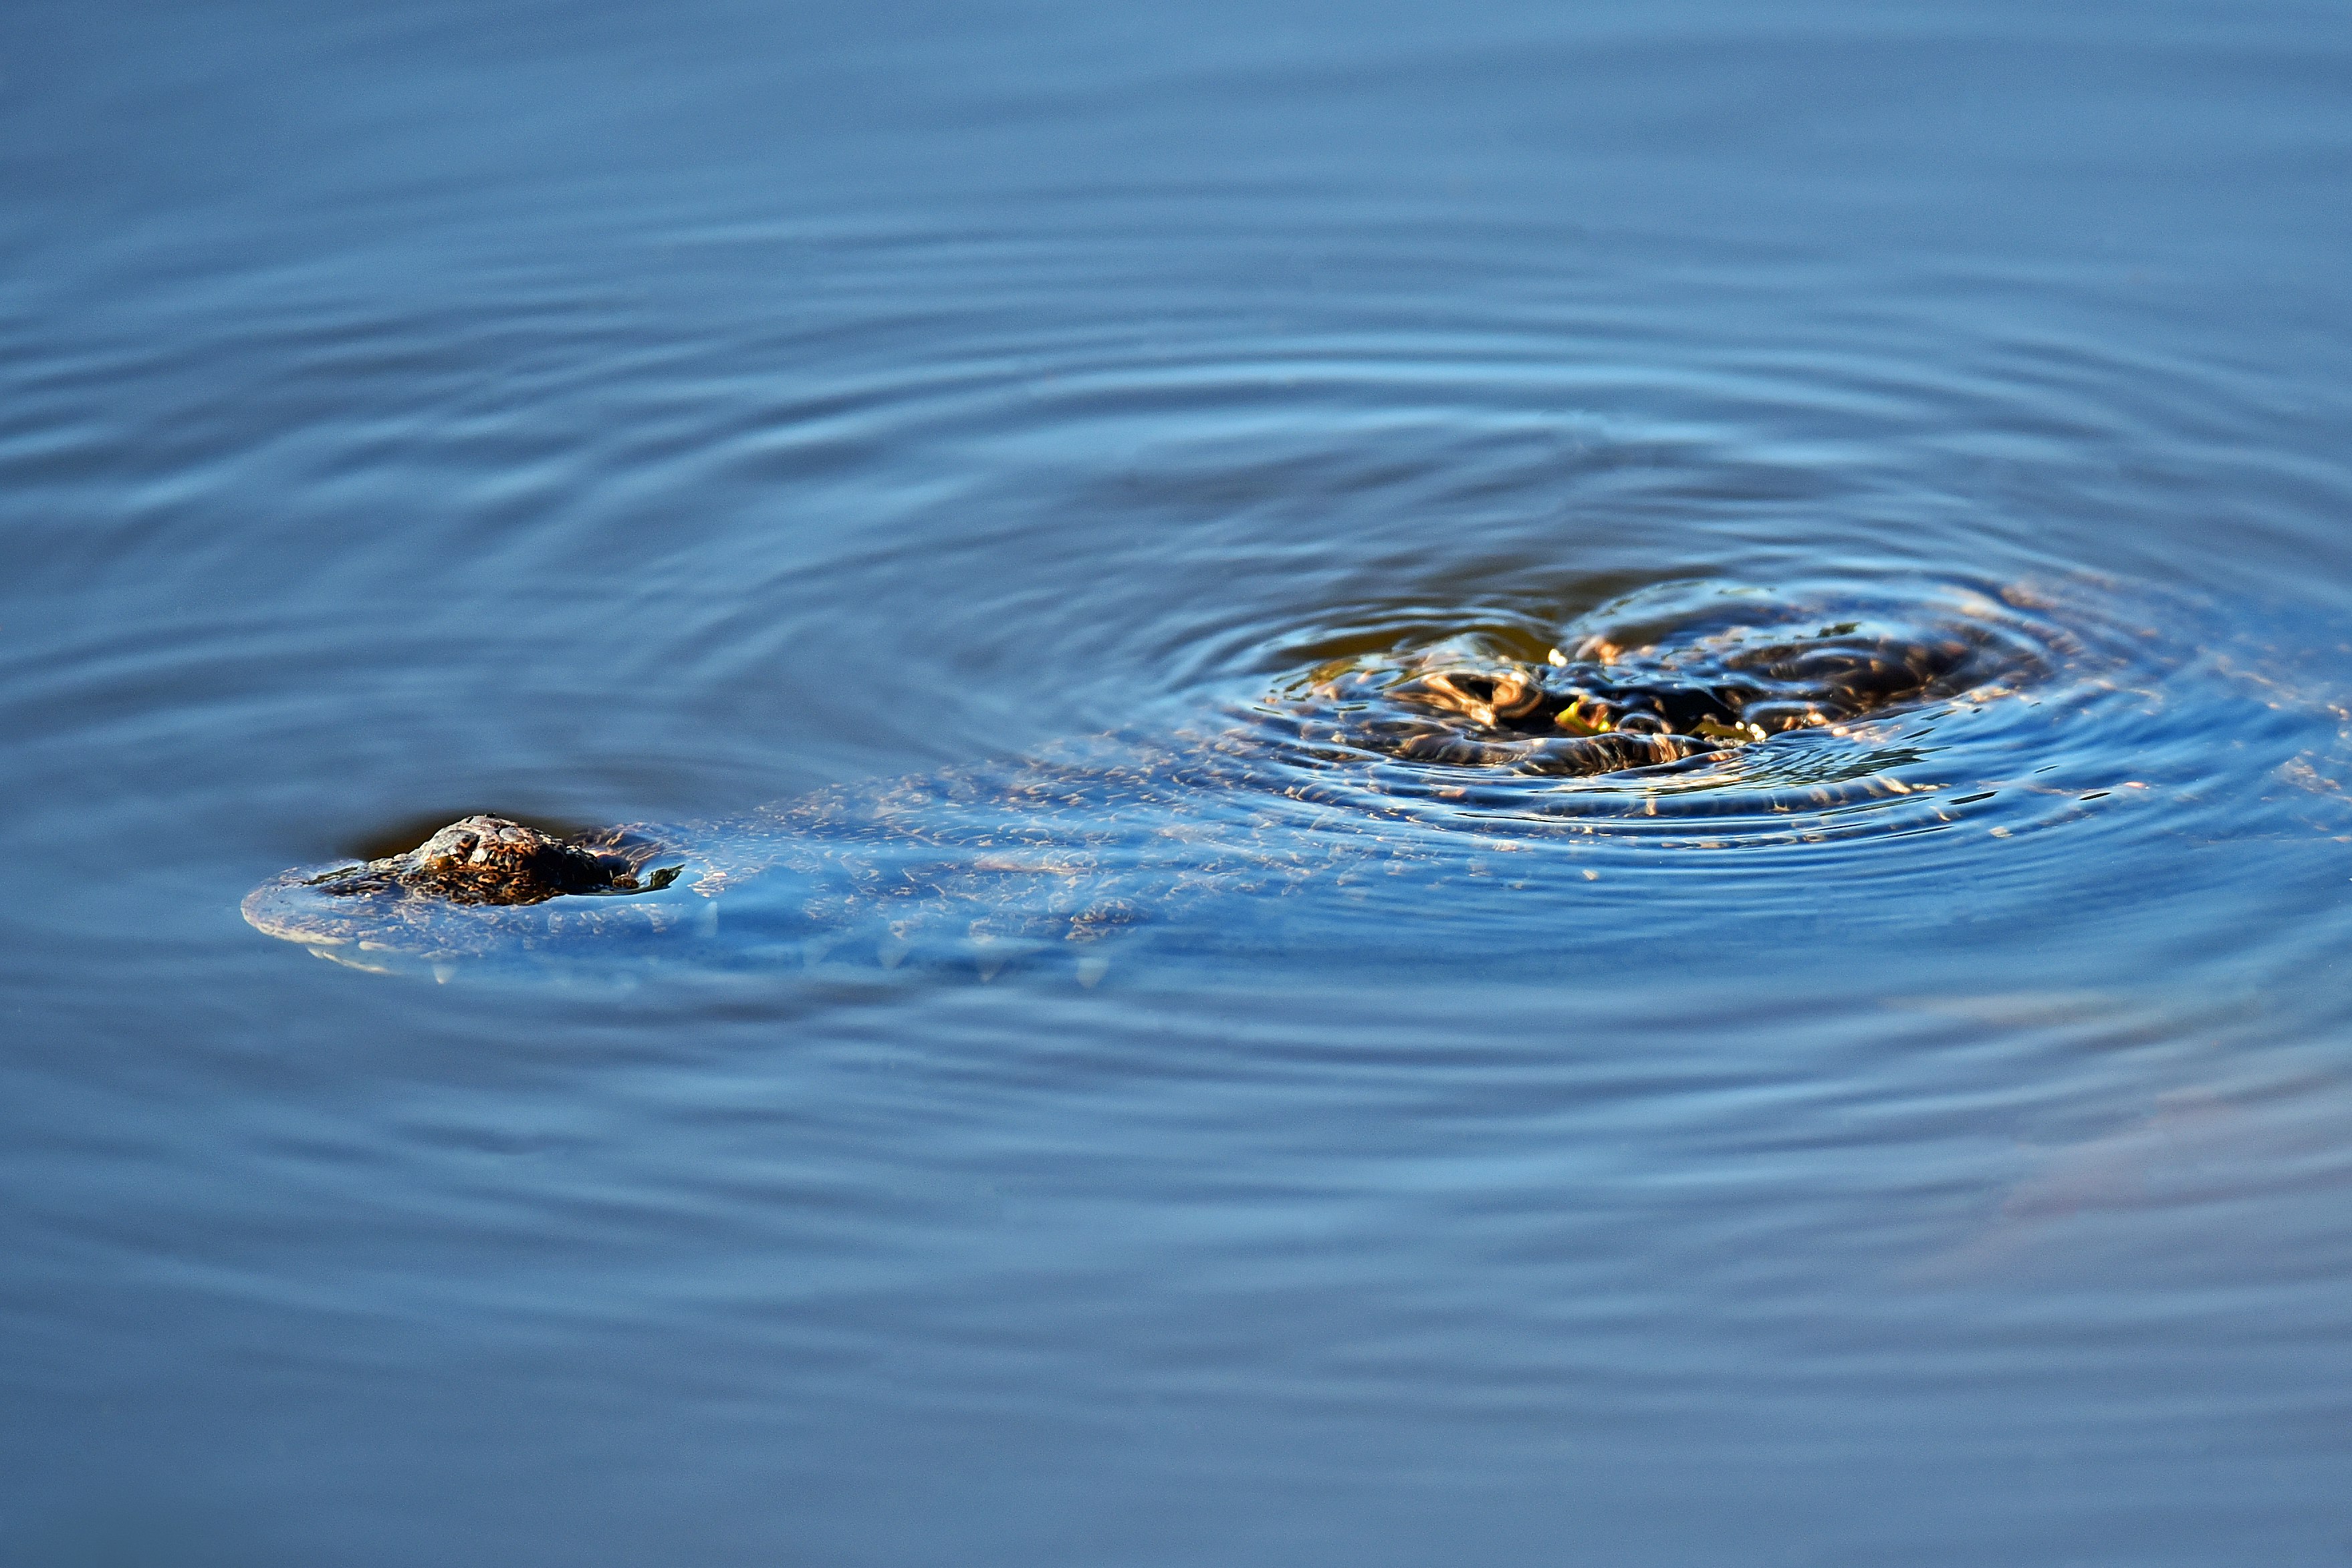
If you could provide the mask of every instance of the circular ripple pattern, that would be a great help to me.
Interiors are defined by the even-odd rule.
[[[1170,714],[1170,723],[1042,747],[1021,758],[818,792],[735,821],[629,829],[632,872],[668,860],[644,897],[548,899],[574,888],[454,894],[439,861],[412,878],[404,857],[353,873],[290,872],[254,893],[245,909],[256,926],[362,968],[429,963],[445,977],[467,959],[604,960],[643,953],[704,965],[870,962],[878,968],[1065,965],[1091,985],[1140,936],[1229,929],[1236,904],[1302,896],[1331,944],[1412,946],[1434,912],[1485,908],[1501,916],[1488,956],[1549,947],[1601,899],[1602,865],[1657,885],[1643,895],[1663,906],[1696,869],[1704,900],[1733,897],[1757,877],[1815,878],[1917,868],[1930,857],[1903,841],[1958,831],[2004,840],[2111,816],[2153,786],[2105,754],[2152,694],[2131,685],[2135,639],[2099,618],[2116,585],[1821,580],[1786,588],[1685,580],[1640,590],[1552,622],[1528,612],[1427,643],[1412,626],[1363,626],[1289,652],[1308,659],[1256,702]],[[602,851],[611,829],[578,841]]]
[[[71,720],[76,768],[125,747],[120,777],[141,777],[161,721],[187,788],[168,810],[134,790],[100,803],[138,842],[183,844],[191,815],[248,861],[226,883],[484,810],[562,823],[736,821],[757,800],[806,801],[762,835],[672,828],[706,874],[597,918],[638,922],[682,967],[762,969],[890,951],[908,918],[943,950],[1103,906],[1173,954],[1265,947],[1320,964],[1407,950],[1478,963],[1810,917],[1824,890],[1864,878],[1932,924],[1956,897],[2002,907],[2075,898],[2097,864],[2161,886],[2177,847],[2340,834],[2339,617],[2290,570],[2332,540],[2352,482],[2280,446],[2277,390],[2224,355],[2115,350],[2104,298],[1986,282],[1919,308],[1826,266],[1622,237],[1606,277],[1535,264],[1530,234],[1369,233],[1272,317],[1250,267],[1178,271],[1097,230],[1027,242],[847,232],[788,251],[732,237],[664,254],[673,296],[587,298],[525,269],[480,299],[399,314],[293,293],[261,328],[166,329],[131,319],[79,374],[22,372],[55,452],[26,468],[26,506],[78,525],[30,538],[34,593],[103,577],[131,634],[70,626],[28,639],[11,693],[23,734]],[[1527,661],[1601,634],[1653,644],[1706,601],[1919,639],[1973,627],[2029,677],[1643,774],[1577,780],[1426,767],[1291,711],[1312,671],[1458,643]],[[435,953],[589,955],[587,912],[560,906],[423,942]],[[1102,894],[988,865],[1006,837],[1109,855]],[[716,930],[691,888],[752,847],[787,874],[733,885]],[[191,596],[143,561],[194,552],[240,593]],[[1073,779],[1056,810],[992,815],[1038,769]],[[943,792],[926,823],[881,804],[929,779]],[[772,264],[802,287],[764,317],[751,277]],[[1382,869],[1306,873],[1346,841]],[[99,376],[140,383],[136,404],[91,402]],[[2189,517],[2233,518],[2231,549],[2214,550]],[[93,498],[81,479],[97,471],[151,476]],[[297,499],[256,517],[241,499],[259,490]],[[175,447],[226,421],[245,436]],[[331,757],[335,789],[303,782]]]

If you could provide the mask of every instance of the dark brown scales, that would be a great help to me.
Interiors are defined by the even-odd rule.
[[[620,834],[591,834],[576,840],[561,838],[506,819],[477,814],[443,828],[414,851],[328,874],[316,882],[321,891],[337,895],[399,890],[462,905],[525,905],[568,894],[625,894],[665,887],[677,874],[674,867],[640,880],[638,873],[654,853],[653,846],[630,843]]]

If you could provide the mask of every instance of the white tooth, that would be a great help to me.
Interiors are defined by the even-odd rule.
[[[1082,987],[1091,988],[1097,985],[1106,975],[1109,965],[1109,959],[1099,956],[1089,956],[1079,960],[1076,966],[1076,978]]]

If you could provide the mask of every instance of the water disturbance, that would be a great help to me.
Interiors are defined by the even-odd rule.
[[[243,905],[255,927],[361,969],[426,966],[444,982],[470,964],[521,959],[614,968],[643,959],[762,967],[870,949],[879,966],[961,956],[985,979],[1013,962],[1062,953],[1089,986],[1108,971],[1108,937],[1174,923],[1230,928],[1247,902],[1296,894],[1361,899],[1380,878],[1389,899],[1329,928],[1349,948],[1422,943],[1421,924],[1389,901],[1459,902],[1498,853],[1514,853],[1494,956],[1540,957],[1591,903],[1602,848],[1763,851],[1917,834],[1977,822],[2000,789],[1968,789],[2026,746],[2050,758],[2030,790],[2090,805],[2105,706],[2126,666],[2020,608],[2047,603],[2031,590],[1915,589],[1916,601],[1874,601],[1856,587],[1790,593],[1702,581],[1640,590],[1554,627],[1526,612],[1427,646],[1372,626],[1333,638],[1256,702],[1190,715],[1172,703],[1165,734],[1139,729],[1042,747],[1025,758],[829,790],[728,822],[548,833],[495,817],[468,817],[401,855],[273,878]],[[1729,874],[1789,875],[1786,862],[1762,860]],[[2017,706],[2039,711],[1964,727],[1955,722]],[[2084,665],[2060,684],[2053,664],[2070,653]],[[2042,828],[2092,813],[2038,813]]]

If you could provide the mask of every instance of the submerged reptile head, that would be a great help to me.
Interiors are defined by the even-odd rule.
[[[676,866],[655,871],[640,881],[639,871],[658,852],[655,845],[627,842],[625,835],[598,834],[566,840],[503,818],[476,814],[442,828],[414,851],[326,873],[306,884],[329,896],[376,896],[404,892],[461,904],[530,905],[563,894],[625,894],[666,888],[677,874]]]
[[[255,928],[361,967],[378,967],[368,955],[385,954],[436,959],[493,949],[502,941],[530,938],[531,927],[504,928],[497,918],[561,897],[588,895],[583,905],[626,904],[612,895],[656,892],[677,881],[680,865],[646,869],[666,855],[664,844],[635,830],[614,828],[565,838],[506,819],[478,814],[447,825],[410,852],[315,873],[293,870],[266,882],[245,899],[241,912]]]

